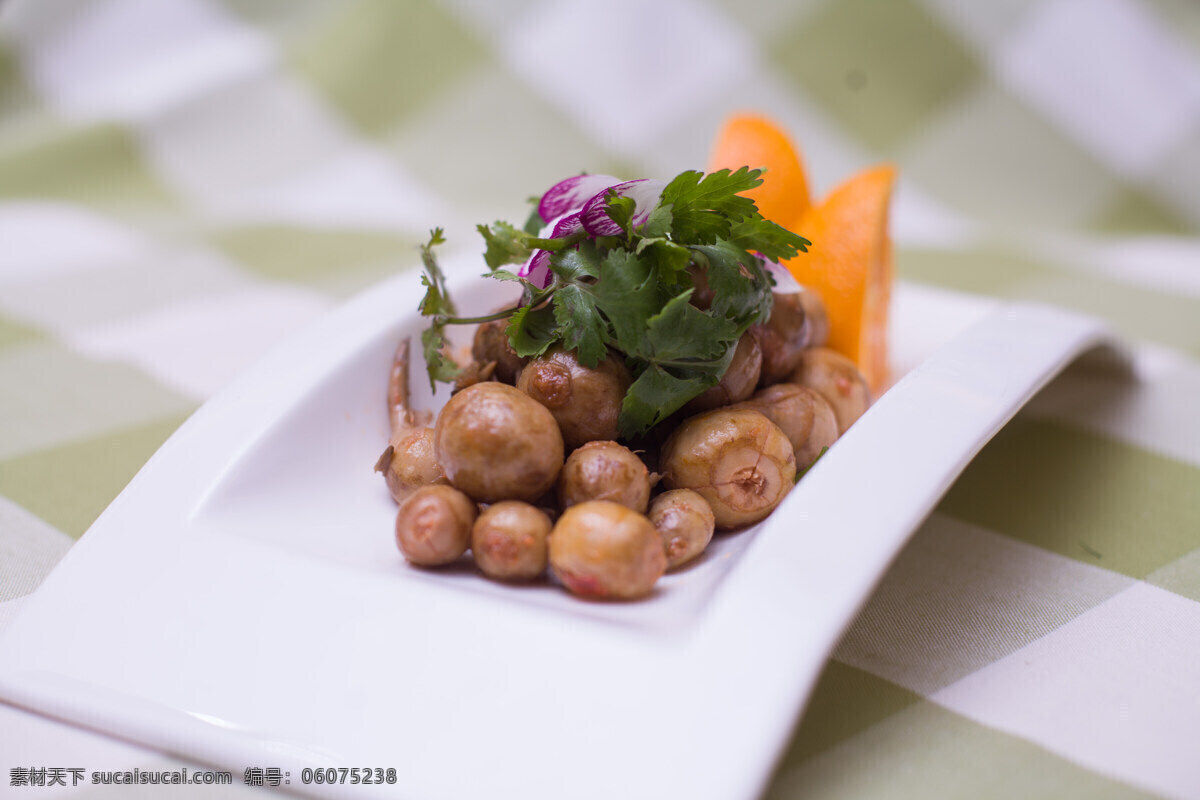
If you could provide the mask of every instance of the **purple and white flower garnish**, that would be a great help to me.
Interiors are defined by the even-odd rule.
[[[607,175],[583,174],[563,180],[549,189],[539,201],[538,212],[542,219],[548,221],[542,232],[543,238],[562,239],[583,232],[586,237],[617,236],[623,233],[621,226],[609,216],[607,207],[610,196],[629,197],[636,203],[630,226],[636,228],[644,225],[650,213],[658,203],[666,183],[655,179],[638,179],[626,181]],[[551,253],[547,250],[536,250],[517,273],[540,288],[547,288],[552,279],[549,263]]]

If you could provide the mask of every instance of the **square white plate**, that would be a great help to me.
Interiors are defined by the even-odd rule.
[[[515,587],[494,584],[467,569],[428,573],[406,565],[392,542],[394,506],[373,466],[388,437],[383,387],[399,336],[419,334],[417,275],[409,272],[365,293],[291,340],[194,415],[158,452],[52,573],[0,641],[0,696],[17,705],[235,772],[251,767],[280,767],[291,790],[326,796],[439,798],[751,798],[761,792],[829,652],[898,551],[977,451],[1055,373],[1108,336],[1093,319],[1045,307],[1006,304],[910,285],[896,287],[892,338],[898,381],[818,463],[767,521],[744,532],[720,536],[700,563],[664,578],[650,599],[626,604],[583,602],[550,585]],[[305,783],[308,768],[393,768],[394,784]],[[467,309],[495,307],[497,285],[459,267],[455,295]],[[431,395],[419,364],[413,369],[414,406],[432,407],[446,398]]]

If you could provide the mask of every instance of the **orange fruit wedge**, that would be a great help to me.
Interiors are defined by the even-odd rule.
[[[763,217],[784,226],[798,219],[811,205],[808,181],[799,152],[785,131],[770,118],[757,114],[739,113],[728,117],[716,136],[710,157],[708,172],[727,168],[733,170],[746,166],[763,169],[762,184],[744,194],[753,199]]]
[[[764,168],[763,184],[744,194],[753,198],[763,216],[811,240],[809,252],[799,254],[786,264],[798,282],[822,296],[829,318],[828,346],[855,361],[875,395],[882,391],[888,383],[887,324],[893,273],[888,214],[896,173],[888,164],[863,171],[836,188],[822,203],[814,204],[799,150],[781,127],[765,115],[739,112],[728,117],[716,135],[708,170],[746,166]]]
[[[880,165],[860,172],[836,188],[825,200],[794,219],[790,228],[812,242],[807,253],[800,253],[786,265],[799,284],[816,290],[824,301],[829,319],[828,346],[854,360],[875,395],[888,385],[887,327],[893,272],[891,245],[888,220],[890,200],[896,176],[894,166]]]

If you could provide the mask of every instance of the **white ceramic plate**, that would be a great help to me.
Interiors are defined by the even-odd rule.
[[[181,427],[58,566],[0,641],[0,697],[46,714],[241,774],[248,767],[280,767],[291,790],[329,796],[438,798],[595,798],[626,797],[751,798],[761,792],[830,651],[894,556],[975,453],[1055,373],[1106,335],[1096,321],[1044,307],[1006,305],[909,285],[898,286],[892,335],[899,382],[833,447],[764,524],[717,540],[701,563],[664,578],[652,598],[629,604],[584,602],[551,586],[501,587],[466,569],[434,574],[406,566],[392,542],[393,504],[372,468],[388,437],[383,387],[397,337],[419,333],[417,276],[410,272],[361,296],[280,348]],[[395,784],[304,783],[305,768],[394,768]],[[494,307],[496,283],[476,279],[456,293],[467,307]],[[443,401],[430,395],[419,366],[413,371],[416,406]]]

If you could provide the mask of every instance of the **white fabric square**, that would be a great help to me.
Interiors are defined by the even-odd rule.
[[[997,58],[998,76],[1095,155],[1120,173],[1133,178],[1148,173],[1177,143],[1194,130],[1200,118],[1200,60],[1131,0],[1054,0],[1039,6],[1027,18],[1027,24],[1002,47]]]
[[[111,434],[115,431],[186,414],[195,410],[195,400],[168,389],[139,370],[128,365],[83,357],[55,342],[37,342],[27,345],[0,348],[0,402],[0,462]]]
[[[250,70],[259,70],[275,57],[268,41],[224,12],[219,4],[195,0],[149,3],[142,0],[116,0],[87,4],[85,12],[53,18],[57,24],[32,33],[23,59],[46,101],[65,116],[85,119],[108,118],[140,120],[185,101]]]
[[[105,265],[130,259],[149,248],[146,240],[133,229],[81,207],[45,202],[0,202],[0,270],[0,286],[34,280],[44,280],[55,275],[100,269]]]
[[[1175,798],[1200,798],[1200,671],[1200,604],[1140,582],[1050,634],[932,695],[929,699],[977,721],[1027,739],[1097,771]]]
[[[1180,237],[1146,236],[1098,240],[1073,236],[1048,238],[1037,244],[1037,255],[1088,274],[1100,275],[1108,279],[1172,294],[1200,298],[1200,240]]]
[[[424,230],[436,200],[381,153],[358,142],[340,122],[303,89],[276,75],[248,73],[235,82],[146,123],[142,130],[143,141],[160,174],[211,217],[244,221],[292,222],[324,227],[335,225]]]
[[[147,309],[169,308],[198,295],[223,295],[239,289],[247,283],[247,273],[214,252],[195,248],[185,249],[165,242],[118,260],[92,263],[89,268],[70,271],[47,271],[43,277],[10,283],[0,295],[0,307],[9,316],[68,339],[78,332],[120,322],[143,313]]]
[[[1023,18],[1043,0],[1005,0],[1001,2],[964,2],[960,0],[921,0],[921,4],[927,8],[938,20],[979,50],[985,55],[1020,25]]]
[[[725,87],[692,110],[674,119],[663,137],[673,145],[649,149],[643,157],[653,176],[668,179],[685,169],[705,169],[713,144],[713,136],[731,112],[763,108],[782,130],[788,131],[805,169],[813,202],[819,202],[840,183],[878,158],[847,137],[820,106],[794,90],[775,73],[761,64],[755,64],[754,74],[745,80]]]
[[[1049,389],[1036,395],[1025,410],[1030,414],[1060,420],[1070,425],[1094,431],[1105,437],[1128,442],[1132,445],[1200,467],[1200,416],[1196,412],[1196,398],[1200,392],[1200,366],[1172,351],[1160,352],[1137,350],[1133,362],[1134,376],[1123,375],[1116,369],[1089,369],[1086,363],[1070,369],[1057,377]]]
[[[742,82],[756,56],[748,38],[703,4],[674,0],[646,4],[635,0],[612,0],[604,5],[578,0],[544,4],[508,32],[501,42],[502,55],[522,78],[565,111],[591,140],[629,157],[652,149],[675,119],[688,114],[689,109]]]
[[[34,590],[74,543],[73,539],[16,504],[0,496],[0,608],[5,607],[10,599],[26,595]],[[0,630],[4,619],[0,616]]]
[[[301,325],[310,322],[332,305],[329,299],[314,292],[290,286],[263,284],[225,295],[207,295],[196,300],[156,310],[118,324],[76,333],[71,339],[74,349],[94,357],[117,359],[133,364],[164,384],[200,400],[207,399]]]
[[[1094,567],[935,512],[905,548],[837,648],[836,659],[925,695],[1005,655],[1122,591],[1132,581],[1128,577]]]
[[[214,195],[206,211],[210,218],[242,224],[259,223],[293,224],[316,229],[345,228],[404,232],[426,237],[433,225],[442,225],[456,213],[441,197],[433,193],[394,162],[368,148],[343,147],[295,172],[265,184],[250,193]]]

